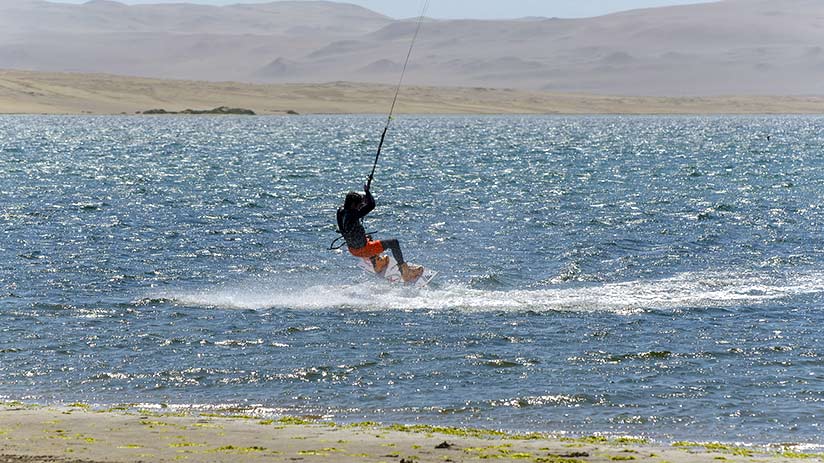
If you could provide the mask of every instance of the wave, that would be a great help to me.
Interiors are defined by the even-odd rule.
[[[276,284],[256,282],[196,290],[169,291],[146,299],[168,301],[182,306],[253,310],[270,309],[316,310],[327,309],[384,310],[432,310],[540,312],[551,311],[635,313],[648,310],[665,309],[675,310],[754,305],[799,296],[824,292],[824,273],[814,273],[785,276],[749,273],[741,274],[718,272],[689,272],[662,279],[518,290],[480,290],[456,284],[440,288],[417,289],[391,286],[377,281],[352,285],[340,284],[311,284],[283,287]]]

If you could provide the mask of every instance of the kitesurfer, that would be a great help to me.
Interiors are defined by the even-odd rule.
[[[412,282],[418,279],[423,273],[423,268],[416,265],[411,265],[405,262],[397,239],[373,240],[366,233],[361,220],[375,208],[376,204],[368,184],[364,186],[364,194],[352,191],[347,194],[343,206],[337,210],[338,228],[344,239],[351,254],[357,257],[370,259],[377,274],[385,271],[389,263],[389,258],[381,254],[386,250],[390,250],[396,260],[404,282]]]

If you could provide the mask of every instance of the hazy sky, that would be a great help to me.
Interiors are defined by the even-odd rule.
[[[599,15],[619,11],[638,8],[695,3],[706,3],[713,0],[431,0],[427,16],[438,18],[510,18],[530,16],[559,17],[582,17]],[[345,3],[354,3],[395,18],[401,18],[417,16],[424,0],[350,0]],[[179,3],[183,2],[216,5],[223,5],[239,3],[266,3],[273,0],[119,0],[123,3],[135,4],[158,3]],[[86,0],[59,0],[68,3],[84,3]]]

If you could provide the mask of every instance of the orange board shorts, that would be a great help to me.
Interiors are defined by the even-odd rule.
[[[381,254],[384,250],[383,244],[379,241],[375,241],[369,240],[364,247],[355,249],[349,248],[350,253],[356,257],[365,258],[370,258],[377,255]]]

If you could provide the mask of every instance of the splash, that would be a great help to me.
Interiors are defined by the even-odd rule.
[[[413,289],[372,282],[351,285],[341,284],[315,284],[282,286],[271,282],[257,282],[191,291],[168,292],[152,299],[164,299],[184,306],[255,310],[270,309],[320,310],[327,309],[382,310],[456,310],[469,312],[486,311],[550,311],[634,313],[652,309],[694,309],[763,303],[806,294],[824,293],[824,274],[814,273],[780,277],[762,274],[739,274],[719,272],[699,273],[683,273],[670,278],[589,285],[495,291],[474,289],[459,284],[436,289]]]

